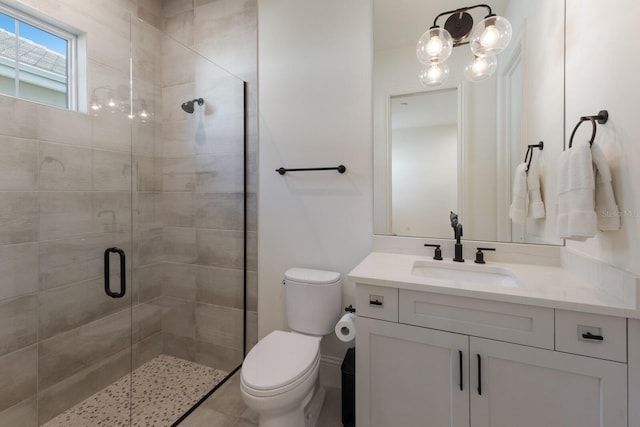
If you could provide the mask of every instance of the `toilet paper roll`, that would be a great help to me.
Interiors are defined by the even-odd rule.
[[[356,332],[355,327],[356,316],[352,313],[345,313],[337,323],[335,327],[335,333],[340,340],[344,342],[352,341],[355,337]]]

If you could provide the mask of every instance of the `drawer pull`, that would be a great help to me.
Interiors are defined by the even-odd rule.
[[[369,304],[375,306],[382,306],[383,304],[383,302],[377,299],[373,300],[370,300]]]
[[[595,335],[590,332],[587,332],[582,334],[582,338],[584,339],[600,341],[603,341],[604,339],[602,335]]]
[[[482,370],[481,358],[480,354],[477,354],[478,372],[478,384],[477,389],[478,395],[482,395],[482,377],[481,368]]]

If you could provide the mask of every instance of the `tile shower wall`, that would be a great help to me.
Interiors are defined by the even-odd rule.
[[[196,87],[214,92],[218,89],[205,73],[182,82],[184,65],[174,61],[161,34],[163,30],[212,59],[223,58],[230,70],[249,81],[251,90],[255,94],[255,2],[128,0],[104,2],[24,0],[26,4],[87,33],[89,95],[107,87],[126,97],[129,90],[129,37],[134,38],[134,104],[144,99],[153,117],[131,121],[119,114],[81,114],[0,96],[0,362],[0,424],[36,426],[126,374],[132,368],[163,352],[225,369],[241,361],[241,336],[242,270],[239,262],[241,190],[228,180],[240,169],[238,145],[206,144],[203,151],[179,151],[198,141],[195,116],[186,117],[178,105],[192,96]],[[124,248],[135,259],[133,282],[134,353],[130,352],[131,301],[102,298],[102,251],[113,244]],[[255,205],[255,96],[250,97],[249,254],[249,341],[256,342]],[[208,134],[224,138],[225,124],[234,118],[215,116],[206,124]],[[148,23],[130,22],[130,13],[137,14]],[[223,209],[212,216],[212,205]],[[204,31],[195,37],[194,25]],[[129,232],[133,228],[133,248]],[[133,164],[130,153],[133,140]]]
[[[243,295],[243,176],[242,87],[227,75],[227,71],[249,82],[249,90],[255,93],[256,71],[256,1],[164,1],[162,28],[169,37],[163,38],[162,115],[162,209],[164,213],[163,245],[165,260],[160,304],[163,309],[163,353],[230,371],[242,361]],[[257,341],[257,311],[255,173],[256,134],[255,129],[255,95],[249,98],[248,203],[248,254],[247,337],[249,346]],[[203,107],[196,106],[194,114],[187,114],[180,109],[181,102],[201,97],[206,101]],[[211,65],[210,60],[221,66]]]

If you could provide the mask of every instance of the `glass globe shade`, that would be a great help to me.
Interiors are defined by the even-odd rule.
[[[500,54],[508,45],[512,36],[512,26],[506,18],[494,15],[486,18],[475,27],[470,38],[470,47],[475,56],[486,56]]]
[[[493,75],[497,68],[497,58],[494,56],[483,56],[481,57],[475,57],[473,61],[465,67],[464,74],[466,78],[470,81],[475,82],[487,79]]]
[[[450,72],[449,68],[447,64],[438,64],[434,63],[429,66],[422,69],[420,73],[419,78],[420,82],[425,86],[435,86],[439,85],[443,83],[448,79]]]
[[[417,59],[422,63],[429,66],[435,63],[442,63],[450,56],[453,48],[453,41],[449,32],[443,28],[437,27],[432,27],[420,37],[417,44],[416,51]]]

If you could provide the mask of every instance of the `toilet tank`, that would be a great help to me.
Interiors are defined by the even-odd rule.
[[[341,282],[340,273],[320,270],[301,268],[291,268],[285,272],[284,282],[285,308],[288,326],[292,331],[318,336],[331,334],[342,313]]]

